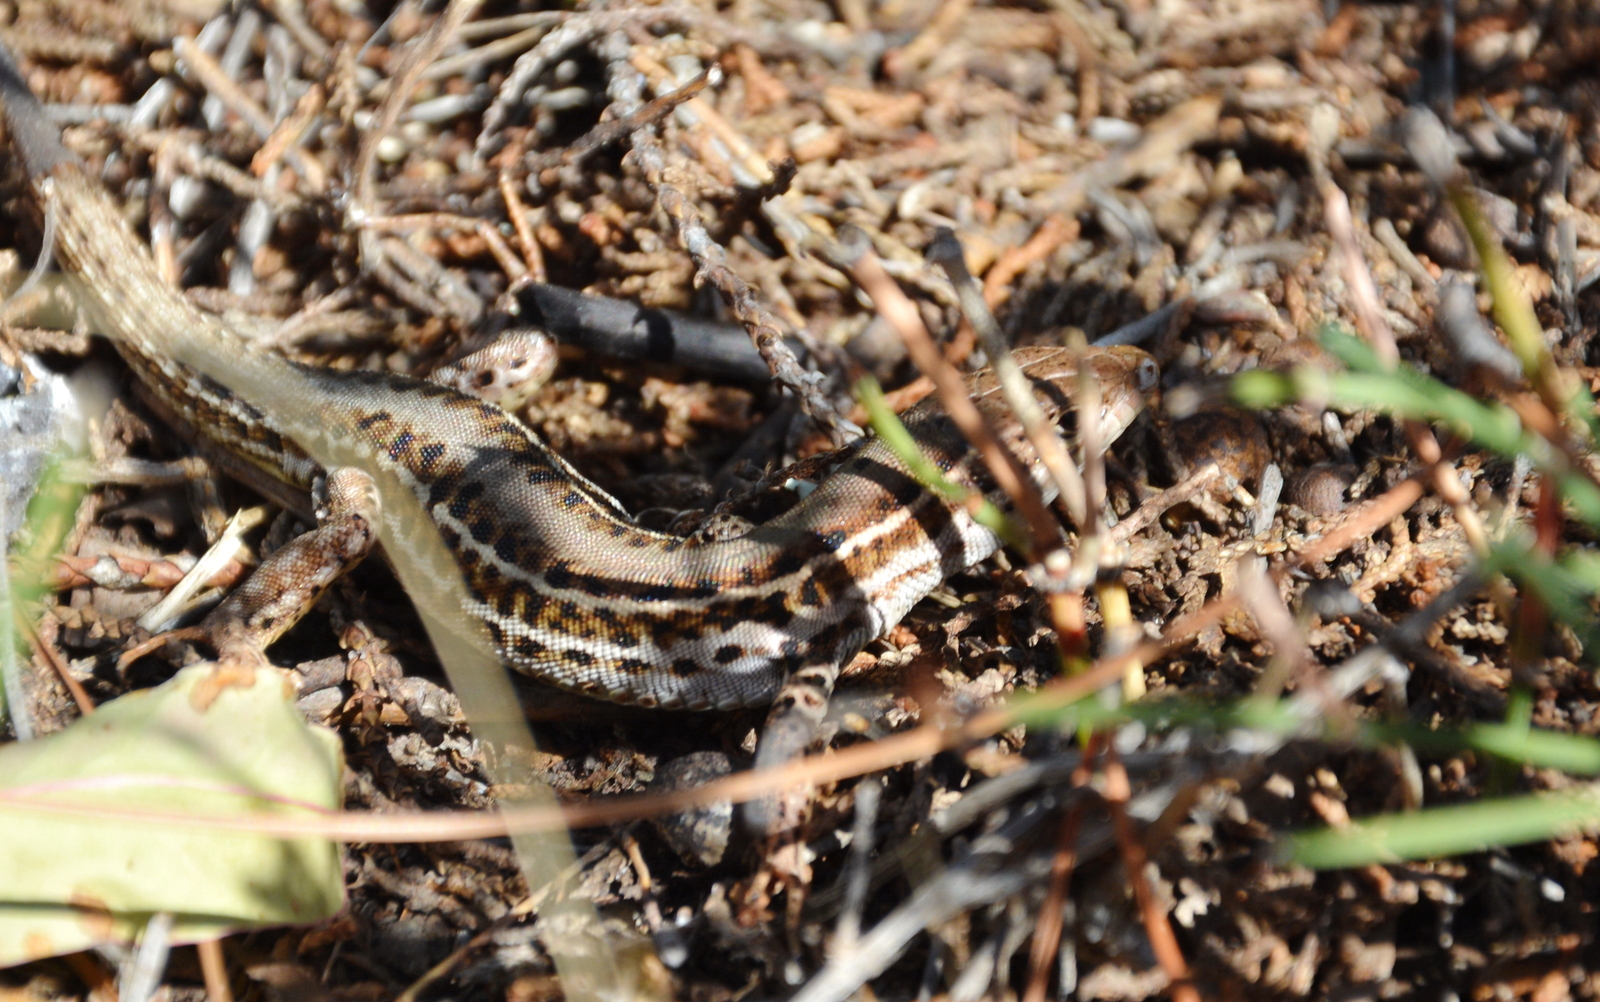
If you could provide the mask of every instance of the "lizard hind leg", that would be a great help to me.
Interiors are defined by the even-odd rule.
[[[840,670],[839,660],[832,659],[799,667],[785,681],[772,706],[758,744],[754,765],[757,770],[781,766],[801,756],[815,740],[819,727],[827,713],[829,701]],[[789,786],[748,802],[743,811],[745,824],[753,834],[764,836],[796,828],[810,792],[803,786]]]
[[[233,657],[261,660],[263,651],[297,623],[338,579],[361,562],[377,543],[378,498],[370,477],[362,470],[346,467],[331,471],[326,477],[325,502],[317,504],[318,525],[275,552],[199,624],[223,661]]]

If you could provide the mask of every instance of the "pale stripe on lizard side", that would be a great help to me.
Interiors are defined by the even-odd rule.
[[[899,621],[910,607],[947,577],[989,556],[998,541],[962,510],[925,491],[884,445],[870,440],[793,510],[734,539],[710,541],[651,532],[629,522],[618,503],[556,456],[528,429],[497,406],[436,385],[389,374],[304,371],[335,411],[402,470],[403,479],[431,515],[462,570],[473,605],[466,611],[487,623],[504,662],[520,671],[588,695],[651,706],[725,708],[769,702],[789,671],[803,664],[844,660]],[[261,416],[246,425],[231,393],[216,399],[214,383],[125,351],[165,408],[205,436],[274,472],[316,468]],[[1102,385],[1101,437],[1109,442],[1135,417],[1152,371],[1148,357],[1136,349],[1094,349],[1081,356]],[[987,488],[987,478],[941,409],[926,401],[903,418],[924,449],[956,480]],[[1078,376],[1073,353],[1061,348],[1030,348],[1017,354],[1045,388],[1046,407],[1059,411]],[[1001,422],[1009,420],[989,385],[979,404]]]

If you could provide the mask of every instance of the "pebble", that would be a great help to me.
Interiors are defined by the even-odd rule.
[[[1347,464],[1322,463],[1298,471],[1289,479],[1285,494],[1288,501],[1317,516],[1326,516],[1336,514],[1348,507],[1347,491],[1358,475],[1357,467]]]

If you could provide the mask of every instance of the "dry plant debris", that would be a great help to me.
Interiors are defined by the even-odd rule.
[[[724,318],[749,330],[784,387],[573,350],[525,416],[557,448],[650,525],[677,525],[850,432],[848,387],[859,370],[909,383],[904,349],[852,281],[851,241],[867,246],[956,362],[972,351],[954,289],[922,253],[949,226],[1011,341],[1140,336],[1162,363],[1165,406],[1116,445],[1107,483],[1129,616],[1150,635],[1192,620],[1190,641],[1145,664],[1151,693],[1230,698],[1261,690],[1309,693],[1326,714],[1446,723],[1503,717],[1515,661],[1509,624],[1490,590],[1453,593],[1475,546],[1472,519],[1515,520],[1537,502],[1526,472],[1371,413],[1338,416],[1309,404],[1255,416],[1221,407],[1223,378],[1246,369],[1328,363],[1313,338],[1325,322],[1342,322],[1447,382],[1463,378],[1460,331],[1484,323],[1472,285],[1473,247],[1400,141],[1405,108],[1423,102],[1440,112],[1562,368],[1599,387],[1592,280],[1600,273],[1600,133],[1591,72],[1600,20],[1575,2],[1343,3],[1279,0],[1000,4],[942,0],[601,3],[545,11],[531,5],[172,0],[0,5],[0,34],[187,295],[299,360],[421,372],[516,318],[539,283]],[[1282,831],[1410,806],[1567,783],[1556,773],[1509,775],[1480,757],[1344,750],[1304,741],[1244,754],[1217,737],[1125,730],[1082,746],[1070,735],[1017,727],[909,766],[817,787],[795,841],[760,846],[738,832],[719,858],[685,862],[654,827],[632,824],[575,831],[581,865],[558,890],[606,907],[605,935],[660,959],[642,993],[685,998],[847,998],[868,980],[878,997],[1429,997],[1558,999],[1595,996],[1593,839],[1585,835],[1432,863],[1317,874],[1272,863],[1264,850]],[[554,998],[544,930],[503,842],[348,846],[349,908],[329,923],[227,940],[221,953],[235,992],[255,999]],[[57,730],[80,712],[65,679],[99,703],[167,677],[195,653],[176,644],[119,669],[117,652],[149,633],[140,618],[206,549],[248,492],[192,474],[187,449],[122,390],[91,441],[95,468],[33,629],[27,707],[35,730]],[[344,736],[349,810],[479,809],[491,801],[476,749],[393,580],[368,567],[273,652],[305,673],[302,709]],[[853,666],[839,701],[841,746],[942,717],[962,719],[1058,675],[1051,611],[1003,558],[956,578]],[[542,745],[521,764],[569,801],[680,782],[682,757],[715,751],[746,761],[759,714],[691,717],[621,711],[524,687]],[[1556,629],[1525,674],[1535,726],[1594,734],[1600,697],[1576,637]],[[72,333],[49,283],[8,308],[0,371],[27,390],[23,349],[61,370],[108,353]],[[111,984],[104,957],[0,971],[5,999],[84,997]],[[1372,676],[1341,692],[1318,673],[1417,623],[1398,683]],[[280,518],[202,584],[222,589],[294,529]],[[201,997],[197,954],[175,951],[159,994]],[[1181,483],[1181,502],[1159,519],[1133,514],[1143,501]],[[1448,477],[1427,474],[1428,448],[1456,456]],[[30,261],[37,229],[19,223],[10,242]],[[742,502],[757,519],[775,502],[765,489]],[[1106,639],[1089,605],[1089,650]]]

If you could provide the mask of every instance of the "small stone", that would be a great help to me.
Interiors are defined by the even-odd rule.
[[[1316,516],[1329,516],[1344,510],[1348,504],[1347,491],[1356,478],[1358,472],[1354,466],[1346,464],[1317,464],[1297,472],[1290,480],[1286,489],[1286,499]]]
[[[399,137],[391,134],[380,140],[376,149],[376,156],[382,162],[389,164],[397,163],[403,160],[409,152],[407,143]]]

